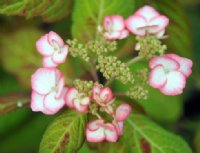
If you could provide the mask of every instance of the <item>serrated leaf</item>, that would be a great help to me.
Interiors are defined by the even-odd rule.
[[[138,153],[192,153],[192,152],[188,145],[183,139],[178,136],[174,134],[170,133],[154,123],[152,121],[145,117],[141,115],[134,114],[129,117],[126,125],[127,127],[125,130],[125,136],[124,140],[127,145],[130,149],[129,148],[129,153],[133,153],[131,152]]]
[[[55,119],[50,125],[47,129],[44,135],[40,145],[40,153],[64,153],[62,152],[70,153],[77,152],[82,145],[84,141],[85,137],[86,115],[78,114],[74,111],[72,110],[68,110]]]
[[[31,18],[37,16],[41,16],[44,20],[45,21],[49,22],[53,22],[57,20],[61,19],[69,15],[71,10],[72,5],[72,1],[70,0],[52,0],[54,1],[46,0],[33,0],[35,1],[29,0],[15,0],[11,1],[3,0],[4,1],[0,2],[0,14],[11,15],[15,15],[26,16],[26,18]]]

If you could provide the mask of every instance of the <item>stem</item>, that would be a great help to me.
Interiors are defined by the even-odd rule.
[[[143,59],[145,57],[143,56],[138,56],[134,58],[133,58],[129,61],[127,62],[127,66],[129,66]]]
[[[126,93],[124,92],[117,92],[115,93],[114,94],[114,95],[119,97],[126,96]]]
[[[94,114],[100,119],[103,119],[101,117],[98,113]]]
[[[113,78],[111,79],[106,81],[104,85],[104,86],[108,86],[114,79]]]
[[[104,0],[101,0],[100,2],[98,16],[97,21],[97,25],[98,27],[101,23],[101,21],[103,13]],[[99,32],[97,28],[96,31],[97,29],[96,34],[96,39],[95,37],[96,41],[99,37],[99,33],[98,35]]]
[[[97,72],[95,66],[94,67],[95,64],[92,60],[91,62],[91,71],[90,72],[93,78],[96,82],[99,82],[99,80]]]

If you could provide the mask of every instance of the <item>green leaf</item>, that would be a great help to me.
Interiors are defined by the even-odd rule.
[[[41,67],[42,60],[40,55],[39,54],[36,50],[35,43],[43,34],[44,33],[35,28],[24,28],[12,33],[7,33],[2,41],[1,51],[2,61],[3,67],[9,72],[15,75],[20,82],[23,86],[29,89],[30,87],[30,82],[31,76],[37,68]]]
[[[134,114],[129,117],[126,125],[128,129],[125,129],[125,136],[124,141],[128,148],[129,146],[129,151],[127,152],[132,153],[132,152],[136,153],[186,153],[192,153],[191,149],[188,146],[188,145],[183,139],[178,136],[174,134],[170,133],[157,125],[147,118],[141,115],[138,115]]]
[[[84,141],[86,119],[86,115],[78,114],[74,111],[72,110],[68,110],[56,118],[52,123],[47,129],[44,135],[40,145],[40,153],[55,153],[59,152],[60,153],[64,152],[69,153],[77,152],[82,145]]]
[[[194,143],[196,151],[196,153],[200,153],[200,125],[199,128],[198,128],[195,136]]]
[[[48,125],[52,120],[55,116],[47,116],[43,114],[39,113],[34,113],[29,109],[21,109],[21,110],[11,113],[5,115],[1,115],[0,120],[0,129],[3,130],[1,135],[1,131],[0,133],[0,144],[1,152],[5,153],[30,152],[38,152],[38,149],[40,141],[45,130]]]
[[[174,0],[169,0],[165,1],[161,0],[154,0],[152,3],[153,6],[160,12],[168,17],[169,17],[170,21],[169,25],[167,28],[167,33],[169,36],[169,38],[165,41],[167,45],[168,49],[168,52],[174,52],[182,56],[184,56],[192,59],[194,58],[192,45],[191,28],[189,25],[188,19],[185,12],[184,11],[178,1]]]
[[[8,113],[17,109],[19,109],[28,105],[29,105],[30,100],[31,99],[23,94],[15,93],[16,94],[11,94],[4,96],[0,96],[0,114],[3,114]]]
[[[80,0],[76,0],[72,16],[72,22],[73,20],[72,29],[72,36],[80,41],[85,42],[89,40],[95,39],[98,33],[97,28],[98,25],[102,25],[102,21],[104,17],[104,16],[108,15],[117,14],[127,17],[131,14],[132,14],[133,10],[137,7],[138,3],[140,4],[143,2],[138,2],[131,0],[125,0],[127,1],[121,0],[108,0],[110,1],[104,0]]]
[[[52,0],[54,1],[46,0],[33,0],[35,1],[27,0],[14,0],[10,1],[4,0],[0,2],[0,14],[11,15],[22,15],[27,17],[25,18],[31,18],[35,16],[40,16],[42,17],[44,21],[51,22],[61,19],[65,17],[70,14],[71,9],[72,5],[72,1],[70,0]]]

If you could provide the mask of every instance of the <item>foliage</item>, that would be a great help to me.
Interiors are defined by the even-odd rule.
[[[35,16],[41,16],[45,22],[52,22],[63,18],[69,15],[72,3],[72,1],[70,0],[55,0],[51,1],[47,0],[36,0],[32,1],[26,0],[14,0],[10,1],[4,0],[0,2],[0,14],[11,15],[15,15],[26,16],[27,19],[31,18]]]
[[[84,133],[85,129],[86,117],[85,115],[77,115],[76,112],[70,110],[68,111],[67,111],[62,114],[53,121],[47,129],[41,142],[40,147],[40,153],[48,153],[65,152],[69,153],[73,152],[77,152],[80,147],[82,146],[84,139]]]

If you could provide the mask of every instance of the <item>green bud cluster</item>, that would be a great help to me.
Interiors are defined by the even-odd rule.
[[[69,52],[72,56],[73,57],[79,57],[83,59],[84,61],[88,62],[90,58],[89,59],[88,52],[88,51],[86,47],[82,44],[78,43],[77,39],[69,40],[71,39],[67,40],[67,43],[69,47]]]
[[[98,55],[102,55],[104,53],[112,52],[116,50],[117,49],[117,45],[116,41],[112,41],[112,42],[104,40],[103,41],[91,40],[93,41],[89,41],[87,44],[87,48]]]
[[[147,59],[151,59],[153,56],[158,55],[163,55],[165,51],[167,48],[167,46],[166,45],[162,45],[162,42],[155,36],[149,36],[145,37],[136,37],[136,39],[138,42],[140,47],[139,56],[143,56],[147,58]]]
[[[115,79],[119,80],[123,83],[125,84],[129,82],[134,83],[134,79],[131,72],[129,68],[126,64],[126,63],[121,62],[117,57],[113,56],[99,56],[98,59],[98,63],[96,67],[96,68],[100,70],[100,71],[107,80],[115,78]]]
[[[76,79],[73,83],[77,90],[83,93],[86,93],[87,95],[91,95],[92,89],[93,86],[96,85],[100,85],[96,82],[91,81],[87,81],[83,80],[85,81],[78,79]]]
[[[141,85],[134,85],[134,87],[131,87],[126,93],[126,95],[133,99],[139,100],[142,99],[146,100],[148,97],[148,91],[144,89]]]

